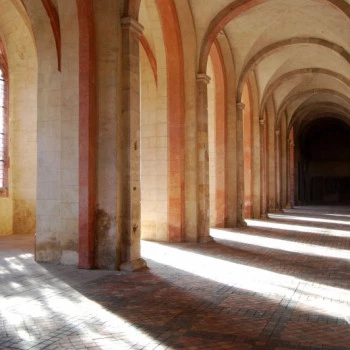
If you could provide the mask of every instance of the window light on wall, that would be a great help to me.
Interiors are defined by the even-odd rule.
[[[6,83],[3,71],[0,68],[0,192],[5,193],[7,185],[6,182],[6,158],[7,154],[6,149],[6,118],[5,120],[6,114],[6,87],[5,85]]]

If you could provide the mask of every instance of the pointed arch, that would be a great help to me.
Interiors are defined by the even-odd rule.
[[[203,39],[200,51],[198,70],[201,73],[205,73],[207,61],[210,49],[212,44],[219,33],[228,23],[243,13],[254,7],[268,2],[273,0],[243,0],[241,1],[233,1],[219,12],[213,19],[208,27]],[[321,2],[326,3],[330,3],[343,13],[350,19],[350,8],[346,1],[342,0],[318,0]]]
[[[263,112],[266,106],[266,102],[271,96],[274,91],[282,84],[286,81],[298,75],[313,73],[320,74],[329,75],[327,76],[333,77],[343,82],[350,87],[350,80],[343,75],[327,69],[321,68],[301,68],[303,69],[294,70],[284,74],[279,77],[274,81],[270,84],[268,86],[262,98],[260,106],[261,106],[260,111],[260,119],[264,118],[263,117]]]
[[[336,44],[323,39],[315,38],[294,37],[284,40],[279,41],[265,47],[254,55],[246,64],[243,69],[238,81],[237,90],[237,101],[240,101],[242,95],[243,87],[248,76],[251,71],[264,59],[282,48],[293,45],[308,44],[321,46],[333,51],[338,54],[342,57],[350,64],[350,53],[348,52],[342,47]]]
[[[296,101],[301,98],[318,94],[329,94],[333,96],[335,96],[343,100],[349,104],[350,106],[350,98],[347,96],[339,92],[329,89],[324,89],[318,88],[320,89],[311,89],[299,92],[290,96],[286,97],[284,101],[283,101],[276,114],[275,127],[276,131],[279,127],[279,125],[283,114],[288,105]]]

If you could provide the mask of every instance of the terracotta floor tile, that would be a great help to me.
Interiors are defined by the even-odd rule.
[[[240,350],[285,349],[322,349],[335,350],[350,349],[350,226],[349,207],[299,207],[277,214],[271,214],[270,219],[248,221],[248,227],[243,229],[212,230],[215,242],[204,244],[161,244],[143,242],[144,252],[151,249],[152,254],[145,256],[149,268],[141,272],[123,273],[116,271],[79,270],[74,267],[36,263],[33,259],[33,237],[20,235],[0,238],[0,349],[163,349],[236,349]],[[176,259],[168,260],[172,253]],[[329,218],[333,222],[323,222]]]

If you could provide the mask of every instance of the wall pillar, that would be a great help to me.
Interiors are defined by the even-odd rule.
[[[205,74],[199,73],[197,76],[197,204],[198,242],[207,242],[211,240],[209,233],[210,212],[209,207],[209,166],[208,143],[208,109],[207,86],[210,80],[210,78]]]
[[[260,136],[260,179],[261,183],[260,188],[260,196],[261,218],[266,218],[267,216],[267,200],[266,193],[267,195],[266,180],[266,162],[265,158],[266,156],[265,154],[266,150],[265,145],[266,147],[265,138],[265,121],[262,119],[259,120]]]
[[[121,19],[122,33],[122,38],[121,97],[122,109],[118,123],[118,173],[119,177],[118,190],[118,226],[119,244],[117,248],[121,263],[119,267],[120,270],[131,271],[137,270],[146,266],[146,262],[141,258],[140,253],[141,206],[140,185],[140,84],[139,61],[139,38],[144,28],[137,21],[130,17],[126,17]]]
[[[236,113],[236,144],[237,150],[236,148],[237,156],[237,226],[242,227],[246,226],[244,219],[244,200],[245,202],[244,193],[244,153],[243,130],[243,112],[245,105],[241,101],[236,104],[237,115]]]
[[[281,178],[281,145],[280,130],[275,130],[275,148],[276,146],[275,153],[275,164],[276,184],[276,210],[278,211],[282,211],[282,199]]]

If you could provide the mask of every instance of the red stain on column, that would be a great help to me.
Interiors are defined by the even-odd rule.
[[[176,9],[173,0],[166,1],[162,0],[155,0],[158,10],[162,27],[166,52],[168,97],[168,202],[168,229],[170,242],[179,242],[183,240],[184,231],[184,73],[183,50],[180,29]]]
[[[96,112],[95,89],[95,69],[96,65],[95,50],[93,7],[92,0],[77,0],[79,27],[79,267],[89,269],[94,267],[94,247],[95,215],[96,189]]]

